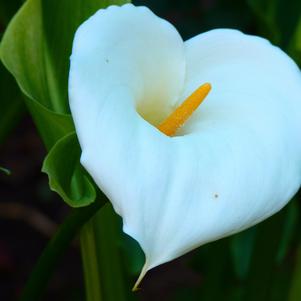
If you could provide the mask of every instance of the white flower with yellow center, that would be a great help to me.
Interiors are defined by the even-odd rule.
[[[154,15],[149,9],[128,4],[121,7],[113,6],[101,10],[80,26],[75,36],[70,70],[69,87],[70,105],[82,151],[81,162],[101,189],[111,201],[117,213],[123,217],[123,230],[138,241],[145,253],[146,261],[140,279],[149,269],[173,259],[199,246],[245,229],[263,220],[279,210],[289,201],[299,188],[301,181],[301,84],[300,71],[296,65],[285,53],[262,38],[247,35],[235,30],[221,29],[209,31],[184,42],[175,28],[169,23]]]

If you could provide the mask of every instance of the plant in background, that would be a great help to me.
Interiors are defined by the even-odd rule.
[[[258,223],[280,210],[299,189],[301,181],[301,142],[299,138],[301,130],[301,80],[299,68],[285,53],[262,38],[227,29],[212,30],[196,36],[184,42],[175,28],[145,7],[137,7],[124,1],[83,0],[27,0],[8,26],[1,43],[0,52],[2,62],[15,78],[25,96],[25,101],[49,153],[45,159],[42,170],[49,175],[50,188],[58,193],[66,203],[75,208],[44,251],[22,295],[22,300],[38,300],[58,259],[79,230],[87,296],[87,300],[127,300],[128,294],[119,256],[114,246],[116,221],[113,213],[105,204],[108,197],[116,211],[123,219],[123,230],[138,241],[145,254],[145,264],[134,288],[136,288],[149,269],[178,257],[197,247],[241,231]],[[298,28],[290,43],[286,41],[291,54],[297,53],[300,40]],[[272,13],[267,23],[276,35]],[[260,5],[255,1],[249,1],[255,11]]]

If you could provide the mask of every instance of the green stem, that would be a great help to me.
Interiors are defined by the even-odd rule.
[[[86,286],[86,296],[87,301],[97,301],[101,300],[110,301],[123,301],[128,300],[127,293],[125,289],[121,258],[120,257],[118,245],[117,245],[120,240],[120,232],[118,229],[118,219],[111,206],[108,204],[103,207],[83,229],[81,233],[81,241],[82,257],[84,269],[84,274]]]
[[[81,250],[83,261],[83,266],[85,278],[86,296],[86,301],[95,301],[95,300],[99,301],[103,300],[102,295],[100,281],[100,275],[98,266],[96,249],[94,227],[94,222],[92,218],[84,227],[81,232],[80,236],[81,246]]]
[[[66,250],[78,232],[85,223],[99,210],[103,203],[97,201],[87,207],[75,209],[72,209],[70,214],[59,228],[57,232],[47,245],[35,266],[25,287],[19,300],[22,301],[36,301],[41,300],[41,297],[55,269]]]

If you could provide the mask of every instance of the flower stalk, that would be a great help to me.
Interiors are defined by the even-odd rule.
[[[84,273],[86,293],[86,300],[89,301],[127,301],[124,281],[121,258],[118,249],[117,243],[119,238],[118,223],[117,218],[110,205],[105,205],[83,228],[80,235],[81,249]]]

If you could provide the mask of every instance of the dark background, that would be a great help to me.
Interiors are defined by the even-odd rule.
[[[296,197],[285,209],[267,221],[240,234],[208,245],[198,249],[179,259],[155,269],[148,274],[142,284],[143,290],[134,295],[128,292],[129,300],[236,300],[252,300],[298,301],[292,297],[296,284],[301,278],[299,266],[301,262],[300,249],[300,237],[299,202]],[[24,107],[14,114],[9,133],[0,133],[0,165],[12,170],[10,177],[0,172],[0,301],[16,300],[32,268],[54,231],[70,210],[57,195],[49,190],[47,176],[40,171],[46,151],[29,115]],[[223,27],[239,29],[247,33],[262,35],[268,38],[288,52],[292,53],[289,44],[297,26],[293,19],[297,1],[287,1],[285,6],[281,1],[261,1],[261,14],[254,8],[257,1],[221,0],[158,0],[138,1],[134,4],[148,6],[158,15],[173,23],[185,39],[210,29]],[[84,290],[79,243],[75,241],[59,264],[46,292],[43,300],[84,300]],[[119,231],[121,239],[118,244],[130,290],[143,259],[137,245]],[[0,7],[0,30],[2,34],[10,18],[18,8],[22,1],[14,1],[2,0]],[[270,14],[269,4],[276,3],[277,10],[273,23],[264,18]],[[5,83],[1,83],[0,88],[5,90]]]

